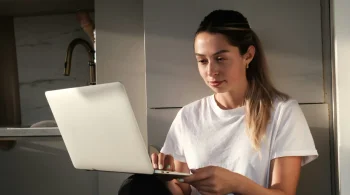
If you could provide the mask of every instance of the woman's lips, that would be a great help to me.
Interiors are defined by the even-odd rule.
[[[224,81],[209,81],[210,86],[217,87],[221,85]]]

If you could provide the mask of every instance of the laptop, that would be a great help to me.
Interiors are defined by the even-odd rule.
[[[46,97],[73,165],[77,169],[127,173],[150,174],[167,175],[176,178],[184,177],[191,174],[159,170],[154,170],[151,161],[148,151],[148,147],[145,143],[137,122],[125,88],[123,84],[119,82],[110,83],[71,88],[48,91],[44,92]]]

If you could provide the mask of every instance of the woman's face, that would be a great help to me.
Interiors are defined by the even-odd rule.
[[[214,92],[218,93],[222,93],[226,92],[233,91],[243,85],[247,82],[246,77],[246,71],[247,65],[252,59],[254,55],[254,47],[250,46],[246,54],[241,55],[238,47],[230,45],[225,36],[219,33],[215,34],[207,33],[208,32],[203,32],[196,35],[194,46],[199,72],[204,81]]]

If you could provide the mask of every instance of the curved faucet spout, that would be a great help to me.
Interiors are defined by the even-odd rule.
[[[96,65],[94,61],[94,55],[95,51],[94,50],[89,43],[85,40],[80,38],[77,38],[70,42],[70,43],[67,49],[67,51],[64,68],[64,74],[65,76],[69,76],[71,71],[71,67],[72,55],[75,47],[80,44],[84,46],[88,53],[89,61],[88,63],[90,68],[90,85],[95,85],[96,83]]]

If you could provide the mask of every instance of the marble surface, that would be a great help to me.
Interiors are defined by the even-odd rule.
[[[76,19],[75,14],[67,14],[63,15],[38,16],[34,17],[18,17],[14,19],[15,34],[18,66],[20,87],[20,97],[22,120],[22,126],[29,126],[37,122],[44,120],[52,120],[53,117],[44,94],[46,90],[51,90],[79,86],[83,86],[88,84],[89,77],[88,56],[83,46],[77,46],[73,53],[71,73],[71,76],[63,76],[65,58],[68,45],[74,38],[82,38],[89,41],[88,37],[81,29],[79,24]]]
[[[61,136],[61,135],[58,128],[56,127],[52,127],[32,128],[12,128],[9,127],[5,128],[0,128],[0,140],[1,138],[16,137],[40,137],[57,136]]]

